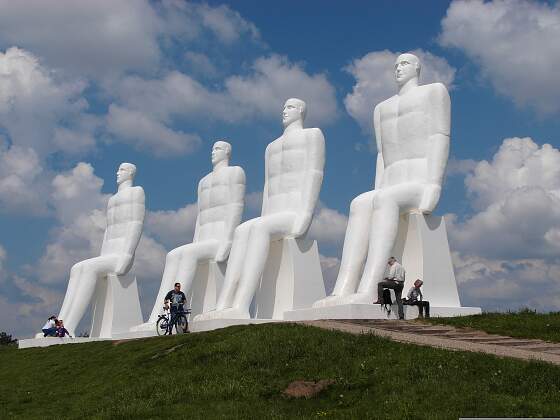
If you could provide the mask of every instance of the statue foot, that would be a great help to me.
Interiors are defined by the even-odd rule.
[[[244,311],[240,309],[236,308],[227,308],[227,309],[216,311],[212,311],[205,313],[197,315],[194,319],[195,322],[202,321],[212,320],[219,319],[250,319],[250,315],[248,311]]]
[[[373,304],[375,300],[373,297],[368,294],[362,293],[353,293],[355,294],[348,295],[343,297],[342,305],[343,304]]]
[[[131,327],[130,330],[131,332],[150,331],[155,330],[156,326],[155,327],[155,322],[148,322],[141,324]]]
[[[345,296],[341,296],[331,295],[315,302],[312,306],[314,308],[321,308],[339,305],[341,301],[341,299]]]

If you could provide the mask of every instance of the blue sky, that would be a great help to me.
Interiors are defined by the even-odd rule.
[[[560,105],[560,43],[560,9],[555,2],[513,1],[380,1],[188,2],[180,0],[75,2],[71,0],[0,2],[0,329],[24,336],[39,328],[45,316],[59,309],[71,264],[99,253],[107,196],[115,191],[115,169],[123,160],[138,164],[137,182],[146,189],[148,216],[136,263],[144,314],[151,307],[161,276],[165,253],[193,237],[197,181],[210,170],[210,146],[223,137],[233,144],[232,163],[244,167],[248,178],[245,218],[257,215],[262,186],[264,148],[281,133],[280,111],[285,98],[296,96],[308,101],[308,125],[322,128],[327,141],[327,161],[321,200],[311,232],[318,238],[327,288],[331,287],[337,272],[350,200],[373,186],[375,153],[370,121],[373,106],[396,92],[391,76],[392,61],[398,52],[414,51],[423,59],[423,82],[441,81],[449,87],[452,100],[452,146],[447,178],[437,214],[446,215],[462,304],[502,310],[527,306],[540,310],[560,310],[560,259],[560,157],[558,141]]]

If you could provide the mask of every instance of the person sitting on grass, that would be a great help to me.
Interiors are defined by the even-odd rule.
[[[72,337],[68,331],[64,326],[63,320],[58,320],[57,323],[56,332],[56,336],[62,338],[66,336],[66,335],[71,338],[73,338]]]
[[[404,302],[404,304],[414,306],[418,306],[419,314],[419,318],[424,318],[424,312],[426,318],[430,318],[430,306],[428,301],[423,301],[423,295],[420,288],[423,284],[423,280],[418,279],[414,282],[414,286],[410,289]]]
[[[56,336],[56,329],[57,331],[56,325],[57,319],[56,321],[56,316],[52,315],[54,316],[49,317],[47,321],[43,327],[42,326],[43,337],[54,336]]]

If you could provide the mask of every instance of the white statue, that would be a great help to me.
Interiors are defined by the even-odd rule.
[[[378,152],[374,190],[360,195],[352,201],[339,274],[332,295],[313,304],[317,308],[345,304],[372,304],[376,299],[376,285],[381,281],[398,233],[399,215],[405,213],[431,213],[439,201],[443,178],[448,159],[450,136],[450,100],[446,87],[439,83],[418,86],[421,65],[418,58],[411,54],[401,54],[395,62],[395,78],[399,89],[397,94],[377,105],[374,110],[373,119]]]
[[[325,144],[322,132],[317,128],[303,129],[303,123],[306,112],[306,105],[304,101],[293,98],[286,101],[283,111],[284,134],[267,146],[265,154],[265,179],[261,217],[250,220],[242,224],[236,229],[223,287],[218,300],[216,310],[195,316],[195,321],[214,319],[250,319],[249,308],[264,270],[272,241],[288,238],[298,238],[306,233],[310,225],[322,183],[325,158]]]
[[[232,243],[234,232],[241,220],[244,206],[245,184],[245,174],[242,168],[238,166],[229,166],[229,161],[231,154],[231,145],[224,141],[217,141],[213,146],[211,155],[213,171],[200,180],[198,187],[198,214],[192,243],[175,248],[167,254],[163,276],[158,294],[148,322],[134,329],[153,329],[164,302],[165,295],[172,289],[175,282],[179,282],[184,293],[189,293],[198,265],[203,262],[211,260],[222,262],[228,258]]]
[[[117,172],[118,192],[109,199],[107,210],[107,225],[101,250],[101,255],[75,264],[71,270],[69,283],[61,310],[58,317],[64,321],[67,328],[73,336],[78,324],[82,318],[92,299],[99,279],[111,273],[121,276],[129,271],[133,263],[135,252],[141,236],[145,213],[145,199],[144,190],[139,186],[133,186],[133,181],[136,171],[136,166],[130,163],[122,163]]]

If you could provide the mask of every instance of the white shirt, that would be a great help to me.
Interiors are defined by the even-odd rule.
[[[46,324],[41,328],[43,329],[47,329],[55,327],[55,321],[51,319],[46,322]]]
[[[406,272],[404,268],[400,263],[396,262],[395,262],[388,268],[387,278],[392,280],[404,282],[405,280],[405,274]]]

